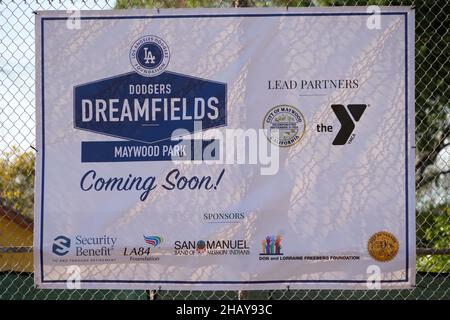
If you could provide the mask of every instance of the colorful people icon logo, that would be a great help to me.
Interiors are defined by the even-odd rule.
[[[281,254],[281,240],[282,240],[280,235],[277,235],[275,241],[276,254]]]
[[[261,242],[262,246],[262,250],[261,255],[282,255],[282,253],[281,248],[282,250],[281,242],[282,240],[281,235],[269,235],[271,236],[268,236]]]

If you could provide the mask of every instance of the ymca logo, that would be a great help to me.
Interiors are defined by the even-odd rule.
[[[69,251],[69,249],[71,245],[71,240],[68,238],[62,235],[57,237],[54,240],[52,248],[52,252],[57,255],[62,256],[66,255]]]
[[[368,105],[364,104],[348,104],[346,109],[344,105],[334,104],[330,106],[341,124],[341,127],[334,140],[332,143],[334,145],[345,145],[350,139],[350,143],[354,136],[353,132],[355,128],[355,123],[359,121]]]

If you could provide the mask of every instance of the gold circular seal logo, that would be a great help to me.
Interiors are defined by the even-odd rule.
[[[270,109],[265,116],[263,122],[263,129],[269,141],[274,144],[281,147],[289,147],[298,143],[302,138],[306,129],[306,122],[302,113],[296,108],[290,105],[278,105]]]
[[[382,231],[376,233],[372,235],[368,241],[368,251],[371,257],[377,261],[386,262],[391,260],[396,257],[399,249],[399,245],[398,241],[395,236],[388,232]]]

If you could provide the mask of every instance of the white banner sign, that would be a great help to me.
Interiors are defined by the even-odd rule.
[[[242,289],[329,288],[408,288],[415,284],[414,153],[414,12],[408,7],[307,8],[303,9],[239,9],[103,11],[73,12],[43,11],[36,15],[37,148],[35,204],[35,283],[40,288]]]

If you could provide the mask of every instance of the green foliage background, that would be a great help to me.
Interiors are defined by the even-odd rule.
[[[14,146],[11,151],[3,155],[4,157],[0,158],[0,202],[3,206],[14,209],[23,215],[32,218],[33,214],[34,186],[34,166],[35,158],[34,151],[30,152],[22,152]]]

